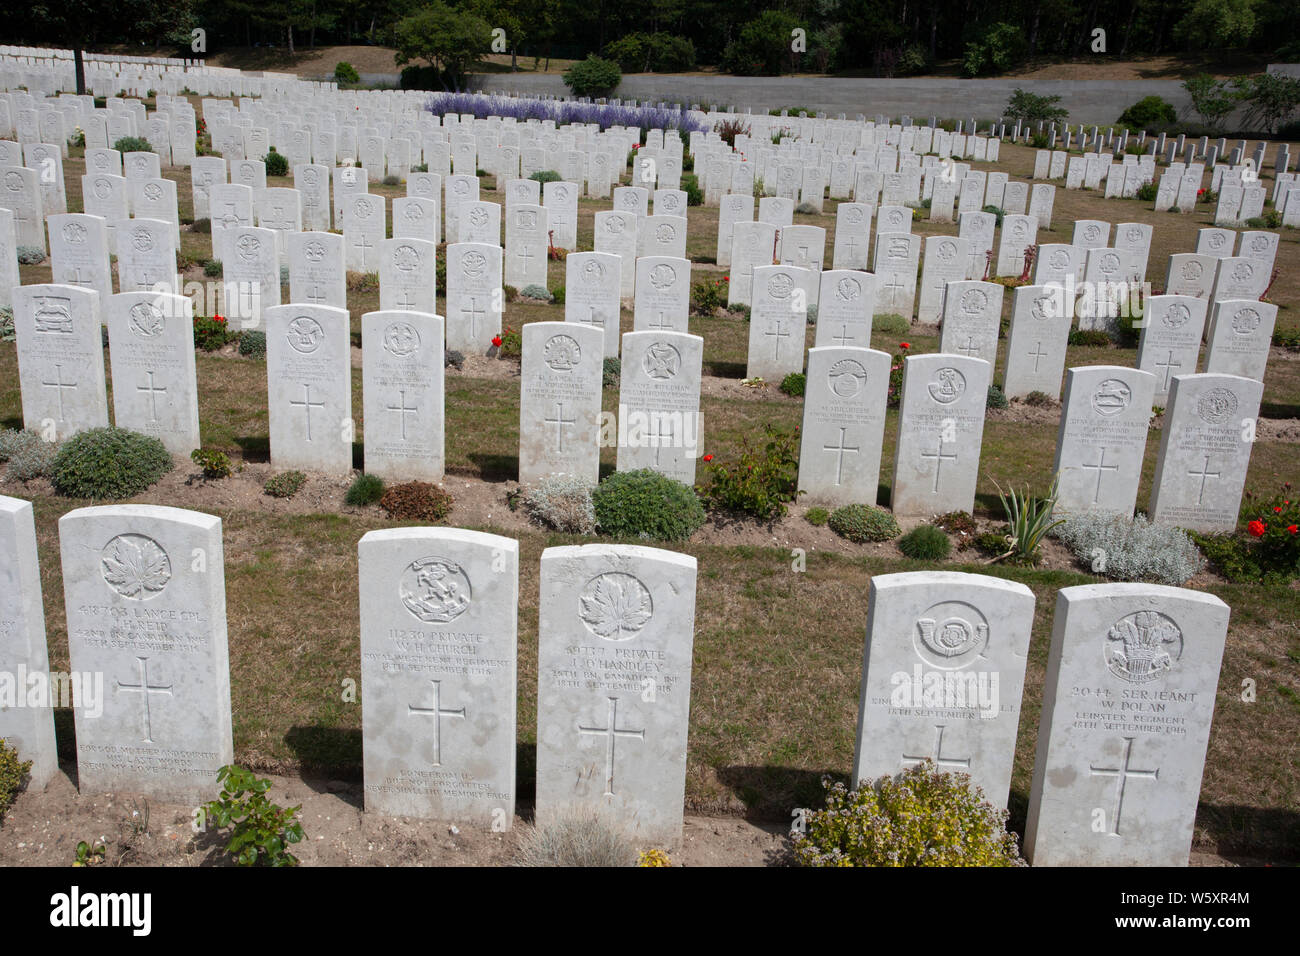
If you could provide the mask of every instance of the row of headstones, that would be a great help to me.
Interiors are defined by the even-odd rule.
[[[1213,595],[1153,585],[1114,584],[1066,588],[1058,592],[1024,843],[1025,854],[1036,865],[1187,865],[1230,609]],[[517,768],[518,541],[460,529],[406,528],[369,532],[358,543],[364,796],[367,811],[504,829],[513,825]],[[172,508],[128,505],[75,509],[59,521],[80,787],[82,793],[123,792],[194,804],[212,795],[217,768],[234,760],[221,522],[217,517]],[[634,545],[547,548],[540,558],[536,810],[540,826],[575,808],[593,809],[644,842],[674,844],[681,838],[695,623],[696,559]],[[852,778],[867,781],[931,760],[940,771],[968,774],[995,807],[1007,806],[1036,598],[1025,585],[979,575],[919,571],[872,577]],[[58,770],[52,708],[36,687],[51,687],[33,514],[28,502],[0,497],[0,640],[20,679],[24,705],[0,710],[0,731],[32,765],[32,787],[43,788]]]
[[[1260,382],[1233,374],[1209,373],[1172,375],[1156,461],[1149,511],[1153,521],[1209,533],[1234,531],[1251,456],[1263,387]],[[980,358],[940,353],[905,358],[890,503],[893,514],[919,517],[974,508],[991,364]],[[833,506],[877,502],[891,362],[887,353],[860,347],[829,346],[810,349],[797,484],[811,502]],[[1148,371],[1117,366],[1069,368],[1053,467],[1058,479],[1058,507],[1062,513],[1104,511],[1132,516],[1136,504],[1154,398],[1161,379]]]

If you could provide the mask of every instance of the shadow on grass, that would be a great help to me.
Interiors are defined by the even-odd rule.
[[[741,362],[711,361],[704,363],[704,370],[706,374],[721,378],[744,379],[746,375],[746,365]]]
[[[1224,856],[1237,856],[1258,860],[1300,860],[1300,812],[1285,808],[1267,808],[1233,805],[1209,805],[1202,803],[1198,806],[1197,827],[1213,845],[1213,851]]]
[[[291,728],[285,736],[285,740],[297,760],[300,775],[316,774],[349,780],[361,779],[362,773],[362,733],[361,729],[297,725]]]
[[[240,436],[233,439],[241,450],[242,456],[245,462],[251,462],[262,463],[269,462],[269,436]]]
[[[1260,412],[1261,417],[1273,419],[1288,419],[1300,417],[1300,403],[1292,404],[1272,402],[1261,403]]]
[[[24,426],[22,418],[18,416],[0,420],[0,428],[6,428],[16,430],[22,430]]]
[[[500,482],[516,480],[519,473],[519,462],[518,455],[513,455],[474,453],[468,456],[471,462],[479,468],[476,476],[487,482]]]
[[[792,809],[798,807],[818,808],[824,806],[825,792],[821,782],[824,775],[836,780],[847,778],[830,771],[817,771],[786,767],[733,765],[717,769],[719,779],[731,789],[735,796],[745,807],[745,818],[751,820],[789,820]]]

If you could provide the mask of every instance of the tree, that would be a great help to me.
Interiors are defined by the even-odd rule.
[[[1049,122],[1064,122],[1068,117],[1068,110],[1057,105],[1061,99],[1060,95],[1045,96],[1036,94],[1017,88],[1013,92],[1004,111],[1004,117],[1013,120],[1020,120],[1026,123]]]
[[[444,75],[444,85],[449,83],[456,89],[463,88],[465,78],[470,69],[483,61],[490,51],[491,27],[480,17],[466,11],[453,9],[442,2],[436,2],[394,24],[395,62],[401,66],[416,60],[423,60]]]
[[[1183,86],[1192,100],[1192,108],[1211,129],[1217,130],[1223,122],[1236,106],[1239,98],[1228,81],[1218,80],[1207,74],[1201,74],[1184,81]]]
[[[1300,106],[1300,78],[1268,72],[1252,77],[1239,78],[1233,82],[1239,98],[1247,104],[1244,115],[1244,121],[1247,128],[1261,130],[1267,133],[1275,133]]]
[[[793,31],[801,25],[794,16],[783,11],[767,10],[742,28],[739,38],[727,47],[723,57],[723,68],[736,75],[780,75],[784,72],[794,70]]]
[[[1176,25],[1173,32],[1174,39],[1192,50],[1202,50],[1217,47],[1230,47],[1243,45],[1251,39],[1255,28],[1255,0],[1196,0],[1189,11]]]

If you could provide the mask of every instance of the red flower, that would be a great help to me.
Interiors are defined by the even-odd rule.
[[[632,147],[633,150],[639,150],[640,146],[640,144],[634,144]]]
[[[1280,513],[1283,509],[1279,506],[1275,506],[1273,510],[1274,510],[1275,513]]]
[[[703,461],[708,462],[712,461],[714,457],[711,453],[707,455],[703,456]]]
[[[1255,519],[1248,523],[1247,529],[1250,534],[1255,537],[1262,537],[1266,530],[1266,525],[1261,521]]]
[[[900,348],[903,349],[910,349],[910,344],[906,342],[902,342],[901,344],[900,342]]]
[[[729,276],[724,276],[723,279],[724,282],[728,282],[729,284]]]
[[[213,317],[213,321],[220,322],[224,322],[226,321],[225,317],[224,317],[219,314],[215,314]]]
[[[493,337],[492,341],[492,345],[498,347],[502,346],[502,337],[498,335]]]
[[[1297,534],[1300,529],[1297,525],[1293,524],[1286,529],[1289,533],[1293,535]]]

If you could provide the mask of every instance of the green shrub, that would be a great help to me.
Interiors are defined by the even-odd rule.
[[[454,501],[453,496],[439,486],[427,482],[413,481],[395,485],[386,491],[380,501],[380,507],[392,518],[432,524],[443,521],[450,515]]]
[[[173,469],[173,461],[163,444],[156,438],[113,426],[107,426],[78,433],[65,441],[54,459],[51,478],[56,492],[66,497],[86,499],[119,499],[131,497],[144,491]]]
[[[1136,191],[1135,198],[1141,201],[1148,202],[1154,202],[1158,194],[1158,187],[1155,182],[1141,184]]]
[[[996,385],[992,385],[988,388],[986,400],[986,407],[992,409],[1003,409],[1008,407],[1009,403],[1004,393],[1000,387]]]
[[[287,158],[282,154],[278,153],[274,147],[270,147],[269,152],[263,156],[262,160],[265,164],[266,168],[266,175],[269,177],[280,177],[287,176],[289,171]]]
[[[988,557],[996,557],[1008,554],[1011,550],[1011,544],[1009,540],[1008,530],[1004,526],[1003,530],[983,532],[975,536],[972,543],[976,550]]]
[[[637,857],[636,848],[624,833],[614,828],[606,818],[591,810],[575,809],[567,811],[546,825],[534,828],[521,849],[517,865],[529,867],[634,867]]]
[[[850,541],[857,543],[888,541],[902,533],[893,515],[889,512],[875,506],[861,503],[854,503],[837,508],[829,515],[828,524],[831,530]]]
[[[32,765],[32,761],[20,761],[18,752],[4,738],[0,738],[0,822],[3,822],[5,815],[12,805],[16,796],[26,785]]]
[[[303,839],[303,828],[296,816],[301,807],[283,808],[267,799],[266,794],[272,785],[270,780],[257,778],[253,773],[234,765],[219,768],[217,779],[222,786],[219,798],[201,806],[202,825],[210,824],[219,829],[233,828],[226,850],[239,866],[293,867],[300,862],[286,847]]]
[[[1034,390],[1025,396],[1023,400],[1024,404],[1035,407],[1052,407],[1058,404],[1055,398],[1040,390]]]
[[[199,448],[191,451],[191,458],[194,463],[202,468],[202,476],[207,479],[220,479],[228,477],[232,474],[232,466],[229,458],[225,453],[218,450]]]
[[[191,231],[198,234],[211,234],[211,219],[208,217],[203,217],[194,220],[191,224]]]
[[[1062,99],[1060,95],[1044,96],[1017,88],[1013,92],[1003,113],[1005,119],[1012,122],[1019,120],[1027,124],[1036,124],[1040,122],[1064,122],[1068,117],[1068,110],[1058,105]]]
[[[401,178],[398,175],[385,175],[381,181],[381,185],[392,187],[400,186],[402,182]]]
[[[882,777],[874,783],[864,781],[852,791],[842,783],[822,782],[828,792],[825,808],[805,815],[805,832],[794,835],[795,860],[802,866],[1024,866],[1013,835],[1006,831],[1007,811],[993,807],[966,774],[940,773],[928,759],[894,777]]]
[[[704,193],[698,182],[698,176],[692,173],[683,173],[681,177],[681,182],[680,189],[686,193],[688,206],[699,206],[703,205],[704,199]]]
[[[367,506],[379,501],[384,494],[384,483],[378,476],[362,473],[355,478],[345,495],[345,504],[352,506]]]
[[[507,303],[516,301],[519,297],[519,290],[515,287],[506,283],[503,287],[503,293],[504,299]]]
[[[1205,561],[1196,544],[1185,531],[1169,526],[1152,524],[1141,514],[1131,517],[1111,512],[1084,512],[1070,515],[1052,532],[1075,556],[1095,573],[1120,581],[1147,581],[1180,587],[1205,568]]]
[[[265,332],[258,330],[247,330],[239,333],[238,348],[239,354],[249,357],[265,357],[266,351],[266,337]]]
[[[1014,487],[1004,494],[998,485],[999,498],[1005,513],[1011,538],[1010,548],[1012,552],[1011,560],[1022,563],[1037,563],[1039,545],[1048,532],[1062,524],[1064,519],[1054,519],[1053,513],[1057,498],[1057,479],[1054,478],[1047,495],[1041,498],[1029,495],[1028,491],[1017,492]]]
[[[765,422],[764,429],[767,440],[762,447],[752,444],[748,436],[742,438],[740,456],[733,462],[719,462],[709,455],[705,458],[712,480],[704,495],[706,504],[712,509],[729,512],[737,512],[768,520],[784,516],[788,512],[787,504],[797,496],[797,459],[798,429],[791,433]]]
[[[554,297],[544,285],[534,284],[529,284],[520,291],[520,297],[526,299],[550,303]]]
[[[6,478],[12,481],[25,481],[50,475],[60,446],[57,442],[46,442],[39,432],[28,430],[17,431],[5,429],[0,431],[0,462],[7,462]]]
[[[444,351],[444,367],[452,367],[459,371],[463,369],[465,357],[463,353],[458,350],[450,349]]]
[[[1265,209],[1263,216],[1251,217],[1246,220],[1246,225],[1253,229],[1276,229],[1282,227],[1282,214],[1275,208]]]
[[[1067,339],[1070,345],[1094,347],[1108,347],[1111,343],[1111,336],[1103,330],[1097,329],[1072,329]]]
[[[983,207],[982,211],[986,213],[995,214],[996,226],[1001,227],[1006,212],[1003,208],[993,205],[987,205]]]
[[[212,317],[194,316],[193,321],[195,347],[204,351],[214,351],[221,348],[233,339],[236,334],[230,332],[226,321],[224,317],[217,315]]]
[[[205,276],[210,277],[221,277],[223,274],[223,265],[220,260],[204,260],[203,269]]]
[[[622,538],[640,538],[665,541],[685,541],[706,521],[705,512],[695,491],[689,486],[648,469],[612,473],[593,490],[592,499],[596,524],[602,534]]]
[[[806,374],[801,372],[799,373],[790,373],[786,375],[779,386],[779,390],[783,393],[792,397],[801,397],[805,394],[806,382]]]
[[[39,246],[19,245],[16,251],[16,258],[20,265],[36,265],[45,261],[46,257],[46,252]]]
[[[1173,105],[1156,95],[1149,95],[1125,109],[1118,119],[1120,125],[1135,131],[1146,130],[1160,123],[1176,123],[1178,113]]]
[[[153,152],[152,146],[146,138],[128,136],[119,138],[113,145],[113,149],[124,155],[129,152]]]
[[[602,387],[609,388],[618,388],[621,378],[621,360],[617,357],[609,356],[604,358],[602,369]]]
[[[712,317],[716,315],[717,311],[725,305],[727,297],[727,281],[722,279],[703,279],[692,284],[690,299],[690,312],[694,315],[706,317]]]
[[[668,33],[648,34],[634,31],[606,45],[604,52],[607,58],[616,62],[624,73],[647,72],[685,72],[695,69],[696,57],[694,44],[689,39]]]
[[[560,172],[553,170],[540,170],[532,173],[529,177],[529,179],[543,184],[551,182],[561,181],[563,178]]]
[[[16,333],[13,312],[11,307],[0,307],[0,342],[10,341],[14,341],[16,337]]]
[[[977,40],[966,45],[962,66],[964,76],[972,77],[1002,74],[1023,62],[1028,57],[1028,46],[1021,27],[1008,22],[998,22],[989,26]],[[1010,100],[1008,111],[1017,102],[1017,96],[1024,97],[1034,96],[1040,100],[1059,101],[1060,97],[1039,97],[1017,89]]]
[[[573,63],[563,75],[562,79],[572,95],[578,97],[606,97],[616,89],[621,81],[621,71],[616,63],[593,55],[588,55],[587,59]]]
[[[575,475],[552,475],[540,479],[537,484],[523,491],[521,501],[527,515],[537,523],[563,533],[576,534],[595,534],[597,527],[591,485],[585,480]]]
[[[905,335],[909,332],[911,327],[908,319],[898,313],[888,313],[875,316],[872,322],[872,330],[892,335]]]
[[[807,522],[816,527],[821,527],[826,525],[829,519],[829,513],[827,509],[822,507],[812,507],[807,510],[804,517]]]
[[[917,526],[899,539],[898,546],[904,556],[916,560],[938,561],[947,558],[951,551],[951,543],[947,535],[937,527],[928,524]]]
[[[306,480],[305,474],[300,471],[292,470],[274,475],[265,482],[263,488],[265,494],[272,497],[281,498],[290,498],[299,491]]]
[[[353,65],[345,61],[341,61],[336,64],[334,71],[334,78],[337,84],[341,86],[360,83],[360,75]]]

